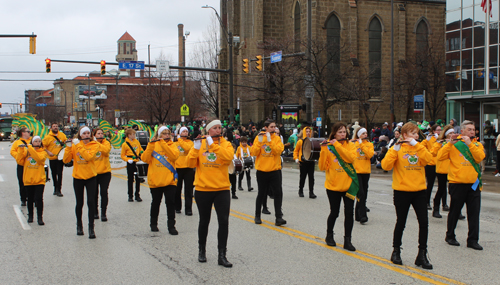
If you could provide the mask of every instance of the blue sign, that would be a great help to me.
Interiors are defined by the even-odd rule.
[[[120,61],[119,64],[119,69],[133,69],[144,70],[145,66],[145,65],[144,61]]]
[[[422,95],[415,95],[414,98],[414,111],[423,111],[424,107],[424,96]]]
[[[48,105],[45,103],[37,103],[36,106],[39,107],[45,107]]]
[[[274,63],[282,61],[282,51],[277,51],[279,52],[275,52],[271,53],[270,60],[271,58],[271,63]]]

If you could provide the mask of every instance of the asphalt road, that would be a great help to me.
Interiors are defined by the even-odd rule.
[[[85,226],[85,236],[76,236],[75,199],[72,186],[71,168],[64,168],[63,189],[64,198],[53,196],[52,182],[47,183],[44,196],[45,208],[44,215],[45,227],[26,223],[27,209],[20,206],[14,159],[9,154],[10,142],[0,142],[0,228],[0,284],[247,284],[426,284],[499,284],[500,272],[496,269],[499,263],[500,201],[497,184],[492,178],[488,178],[482,198],[480,242],[485,251],[476,251],[466,247],[467,221],[458,221],[457,239],[462,245],[458,247],[449,246],[444,242],[447,212],[442,212],[443,219],[432,218],[429,211],[429,254],[434,270],[424,270],[415,266],[414,261],[418,251],[417,244],[418,226],[415,215],[411,209],[403,238],[403,266],[393,265],[389,260],[392,250],[392,236],[396,218],[392,198],[390,175],[379,171],[372,174],[367,205],[371,210],[367,224],[354,223],[352,242],[358,251],[352,253],[343,249],[343,210],[335,225],[335,239],[339,245],[329,248],[324,242],[329,205],[324,187],[325,174],[321,172],[315,172],[317,199],[298,198],[298,171],[293,164],[286,164],[283,173],[283,212],[288,225],[281,227],[274,226],[274,216],[263,215],[263,225],[253,224],[256,191],[238,191],[239,200],[231,200],[231,211],[227,257],[234,267],[230,269],[217,265],[217,220],[213,212],[207,247],[207,263],[197,262],[197,238],[198,212],[195,206],[193,217],[178,213],[177,220],[178,237],[167,233],[165,205],[161,208],[159,222],[160,232],[152,233],[149,227],[149,214],[151,199],[146,183],[142,188],[143,203],[127,203],[126,170],[114,170],[109,192],[108,222],[96,221],[96,239],[90,240]],[[84,206],[84,224],[88,223]],[[256,186],[254,170],[252,186]],[[16,215],[16,209],[20,209],[20,216]]]

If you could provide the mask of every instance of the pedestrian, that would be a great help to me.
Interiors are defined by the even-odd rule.
[[[494,173],[495,177],[500,177],[500,132],[496,139],[495,144],[497,151],[496,169]]]
[[[193,186],[195,174],[195,169],[189,167],[188,154],[193,146],[193,141],[189,139],[189,130],[185,127],[181,127],[177,140],[176,145],[179,151],[179,157],[175,162],[175,166],[178,176],[175,200],[175,209],[177,213],[181,213],[182,207],[182,201],[181,197],[183,184],[184,184],[184,198],[185,208],[184,206],[185,215],[192,216]]]
[[[303,190],[305,182],[306,177],[308,177],[309,187],[309,198],[313,199],[317,197],[314,193],[314,180],[315,160],[308,160],[303,156],[302,149],[303,143],[305,139],[310,140],[312,137],[312,130],[310,126],[305,126],[302,131],[301,139],[299,139],[296,145],[294,152],[293,157],[296,163],[299,164],[300,173],[299,184],[299,189],[298,193],[299,197],[304,197]]]
[[[361,127],[354,130],[354,134],[353,138],[354,144],[354,148],[356,151],[356,158],[354,162],[354,165],[358,178],[359,185],[358,200],[355,207],[355,220],[360,222],[361,224],[365,224],[368,220],[366,202],[367,200],[368,188],[371,170],[371,159],[374,154],[374,146],[369,140],[367,130],[366,128]]]
[[[417,141],[419,137],[419,130],[418,126],[408,121],[401,129],[402,140],[388,151],[385,157],[382,161],[382,168],[387,171],[393,169],[393,178],[392,187],[394,190],[394,203],[397,219],[394,231],[393,242],[394,249],[390,260],[395,264],[402,265],[401,250],[403,232],[405,227],[410,206],[412,206],[416,214],[419,226],[419,251],[414,265],[421,266],[425,269],[432,269],[433,267],[427,258],[428,222],[426,186],[425,183],[425,171],[424,166],[432,160],[432,156],[425,146]]]
[[[251,159],[252,161],[252,167],[250,168],[246,168],[239,174],[238,183],[238,190],[239,190],[243,191],[242,184],[243,177],[246,175],[247,185],[247,190],[252,192],[253,188],[251,186],[251,170],[253,167],[253,159],[251,156],[250,149],[247,143],[248,142],[248,138],[244,136],[240,138],[240,146],[237,148],[236,153],[237,158],[243,161],[243,162],[247,159]]]
[[[432,192],[436,177],[436,165],[437,161],[435,156],[425,167],[425,171],[427,184],[427,200],[426,198],[427,204],[427,209],[432,210],[430,203]],[[432,148],[437,139],[440,134],[442,129],[440,125],[434,124],[431,128],[429,135],[427,135],[426,140],[423,140],[422,143],[427,149],[430,153],[432,150]]]
[[[451,137],[449,143],[439,150],[437,157],[438,161],[450,159],[450,166],[448,176],[450,197],[451,195],[450,210],[448,217],[446,237],[445,241],[449,244],[455,246],[460,245],[455,236],[455,230],[460,213],[464,203],[467,205],[467,218],[469,228],[467,242],[467,247],[482,251],[483,247],[478,243],[479,237],[479,219],[482,187],[481,174],[479,163],[485,158],[484,147],[474,138],[475,126],[473,121],[465,120],[461,125],[461,135],[456,134]]]
[[[31,138],[31,133],[29,129],[25,127],[21,127],[17,132],[17,139],[12,145],[10,152],[11,156],[17,161],[17,157],[20,147],[24,147],[30,142]],[[17,174],[19,189],[21,204],[21,206],[26,206],[27,199],[27,195],[23,180],[24,166],[24,162],[23,164],[17,163]]]
[[[54,191],[53,195],[57,195],[59,197],[63,197],[62,190],[62,176],[64,165],[62,161],[63,160],[59,160],[58,156],[61,151],[63,151],[64,143],[67,139],[66,135],[62,132],[59,131],[59,126],[57,122],[53,122],[50,129],[49,133],[44,137],[42,142],[46,149],[55,155],[49,157],[49,163],[54,187]]]
[[[359,189],[358,179],[353,164],[356,158],[354,144],[347,139],[347,128],[345,124],[341,122],[337,122],[333,126],[328,140],[322,144],[318,166],[321,171],[326,171],[326,177],[325,186],[330,206],[330,213],[327,220],[327,233],[325,241],[328,246],[336,246],[333,229],[340,210],[340,204],[343,199],[344,203],[344,249],[351,251],[356,250],[352,243],[353,214],[355,197]]]
[[[231,194],[231,198],[234,199],[238,199],[237,195],[236,194],[237,175],[236,171],[233,173],[229,173],[229,178],[231,186],[231,190],[230,188]],[[233,161],[238,159],[236,153],[237,146],[233,143],[231,143],[232,146],[235,151],[235,153],[233,153]]]
[[[93,130],[93,134],[95,139],[99,145],[99,149],[96,155],[95,163],[96,167],[97,176],[96,177],[96,184],[97,184],[95,196],[95,213],[94,218],[99,220],[99,213],[98,209],[99,207],[98,198],[100,193],[101,199],[101,221],[105,222],[108,220],[107,218],[108,194],[108,190],[111,178],[111,167],[109,158],[111,149],[111,145],[109,141],[104,137],[104,131],[98,127]]]
[[[84,235],[82,217],[82,211],[84,203],[84,188],[86,189],[87,195],[89,238],[92,239],[96,238],[94,227],[95,203],[95,198],[97,186],[97,174],[95,162],[97,152],[99,151],[100,145],[94,140],[89,128],[83,125],[79,130],[77,139],[72,141],[70,140],[66,141],[66,146],[64,154],[63,162],[68,163],[73,160],[73,184],[76,200],[76,205],[75,209],[77,221],[77,235]]]
[[[255,224],[261,224],[261,209],[263,200],[267,194],[269,187],[272,187],[273,191],[275,212],[275,225],[278,226],[285,225],[287,221],[282,218],[283,214],[281,209],[282,205],[282,190],[281,186],[282,182],[281,169],[281,154],[284,150],[284,146],[280,136],[275,134],[276,125],[274,120],[266,120],[264,123],[264,128],[262,132],[257,134],[251,149],[251,155],[256,157],[255,165],[258,187],[258,194],[256,200],[255,218],[254,219]]]
[[[398,141],[400,137],[400,130],[398,129],[397,128],[394,132],[394,136],[389,142],[387,146],[386,145],[387,149],[388,149],[395,145]]]
[[[198,258],[199,262],[206,262],[206,243],[211,215],[212,207],[215,207],[219,226],[218,231],[218,264],[228,268],[233,266],[226,258],[230,207],[230,183],[228,173],[228,167],[234,156],[234,150],[230,143],[221,136],[222,128],[221,120],[213,119],[208,122],[206,127],[207,135],[203,140],[199,137],[194,141],[194,145],[188,154],[189,164],[190,168],[196,168],[195,181],[195,199],[200,217],[198,229],[198,234],[199,254]]]
[[[133,128],[128,128],[125,132],[126,137],[125,141],[122,145],[121,150],[121,159],[127,162],[127,172],[128,192],[129,202],[134,202],[133,196],[137,202],[142,202],[140,195],[140,186],[141,178],[138,177],[137,172],[137,168],[136,163],[140,160],[140,156],[143,152],[143,148],[141,147],[140,143],[136,138],[136,132]],[[135,196],[134,194],[133,191],[134,177],[136,185]]]

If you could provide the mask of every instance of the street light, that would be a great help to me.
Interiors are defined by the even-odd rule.
[[[230,122],[234,122],[234,118],[233,97],[233,36],[231,31],[227,31],[227,30],[220,17],[217,11],[214,7],[207,5],[200,7],[203,8],[208,8],[213,9],[215,13],[224,32],[225,33],[229,48],[229,67],[228,71],[229,75],[229,98]]]

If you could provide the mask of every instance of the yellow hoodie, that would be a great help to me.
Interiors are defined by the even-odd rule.
[[[251,155],[256,157],[255,167],[258,171],[269,172],[279,170],[281,169],[281,154],[284,149],[284,145],[280,137],[273,133],[271,136],[271,142],[267,142],[267,138],[264,134],[262,144],[258,140],[258,135],[256,136],[253,144],[251,148]]]
[[[350,187],[352,180],[342,167],[333,153],[328,149],[327,145],[322,145],[318,165],[320,171],[326,171],[326,176],[325,187],[327,190],[341,192],[347,192]],[[348,141],[339,142],[337,140],[333,145],[340,156],[345,163],[354,163],[356,156],[354,144]]]
[[[57,160],[58,155],[61,150],[62,152],[62,149],[67,139],[66,135],[62,132],[60,130],[57,134],[57,135],[52,132],[52,130],[50,130],[49,134],[44,137],[42,141],[44,148],[51,152],[55,156],[49,156],[49,160]],[[59,140],[61,144],[55,139],[56,135]]]
[[[437,155],[440,149],[442,148],[443,144],[448,144],[445,142],[443,143],[435,142],[431,150],[431,154],[433,155],[435,160],[437,161],[436,166],[436,173],[443,174],[448,174],[450,165],[450,161],[449,159],[443,160],[437,160]]]
[[[141,160],[149,165],[148,168],[148,183],[150,188],[157,188],[166,186],[171,185],[177,185],[177,181],[174,177],[174,174],[158,160],[153,157],[153,151],[155,151],[162,156],[175,168],[176,160],[179,158],[180,152],[177,146],[177,144],[171,141],[161,140],[153,143],[149,143],[146,149],[142,155]]]
[[[10,151],[11,156],[15,159],[17,160],[17,154],[19,150],[19,146],[22,144],[29,144],[29,143],[31,140],[31,138],[25,140],[21,138],[22,139],[17,139],[12,145]],[[19,163],[18,163],[20,165],[24,165]]]
[[[427,149],[428,151],[432,153],[432,149],[437,140],[435,136],[432,136],[429,141],[426,139],[421,142]],[[427,165],[431,166],[437,164],[437,159],[434,155],[433,158]]]
[[[190,139],[179,138],[175,144],[179,152],[179,157],[175,162],[175,168],[189,168],[189,162],[187,157],[189,153],[189,152],[194,145],[193,141],[189,140]]]
[[[395,190],[413,192],[424,190],[426,189],[425,167],[432,159],[432,155],[423,144],[417,143],[414,147],[406,143],[402,143],[399,151],[394,150],[394,147],[391,147],[384,158],[381,163],[382,168],[387,171],[393,169],[393,179],[392,188]]]
[[[448,143],[440,149],[437,155],[438,161],[446,160],[450,160],[450,166],[448,176],[449,183],[466,184],[472,184],[476,182],[478,175],[471,163],[463,156],[453,144]],[[473,139],[471,143],[468,147],[476,163],[480,163],[485,157],[484,149],[481,143],[478,143],[476,139]],[[458,139],[462,138],[459,135]]]
[[[202,142],[202,146],[200,150],[198,150],[193,147],[188,154],[189,164],[189,168],[196,168],[195,181],[194,183],[196,191],[213,191],[230,190],[230,184],[228,172],[228,167],[234,156],[234,150],[231,144],[223,138],[221,137],[219,143],[217,139],[215,139],[213,144],[209,147],[205,140]]]
[[[38,148],[37,150],[30,145],[28,145],[28,149],[26,151],[26,147],[23,147],[18,150],[16,160],[19,165],[24,165],[23,172],[23,182],[25,186],[37,185],[41,185],[46,183],[45,166],[45,162],[48,156],[48,155],[43,148]]]
[[[367,174],[371,173],[371,159],[374,154],[374,147],[372,143],[367,140],[362,140],[361,145],[358,140],[354,143],[354,147],[356,151],[356,158],[354,162],[354,167],[357,174]]]
[[[241,159],[252,156],[251,155],[250,150],[250,146],[246,145],[248,146],[244,147],[240,144],[237,149],[236,152],[236,157],[239,159]],[[243,152],[243,157],[242,155]]]
[[[96,158],[94,162],[96,167],[96,173],[98,174],[102,174],[106,173],[111,172],[111,169],[109,157],[111,149],[111,145],[109,141],[107,139],[103,139],[102,142],[96,141],[99,145],[99,149],[97,153],[96,154]]]
[[[125,161],[132,160],[135,162],[139,161],[143,150],[141,146],[139,140],[135,139],[131,142],[128,137],[127,137],[122,145],[121,150],[121,159]],[[133,159],[134,154],[126,142],[127,142],[131,145],[138,157],[134,158]]]
[[[308,138],[312,138],[313,131],[312,130],[310,127],[304,127],[302,131],[302,139],[298,140],[294,150],[293,157],[294,161],[298,159],[302,162],[303,161],[302,150],[303,141],[306,137],[306,129],[310,129],[310,133],[308,137],[307,135]]]
[[[82,141],[77,144],[70,147],[66,147],[63,159],[63,163],[68,163],[73,159],[73,172],[72,176],[76,179],[86,180],[96,176],[97,174],[95,162],[96,154],[101,146],[95,141],[91,141],[85,145]]]

